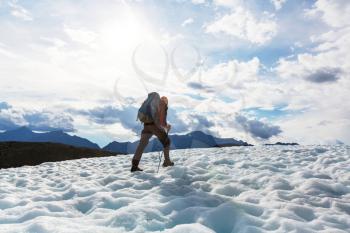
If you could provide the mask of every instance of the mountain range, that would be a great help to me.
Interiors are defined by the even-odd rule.
[[[252,146],[246,142],[240,140],[236,140],[232,138],[217,138],[199,131],[194,131],[184,135],[169,135],[171,142],[171,149],[177,149],[200,148],[221,147],[234,146]],[[130,154],[134,153],[138,145],[139,141],[131,142],[118,142],[114,141],[109,144],[102,149],[113,152],[125,153]],[[145,148],[145,152],[159,151],[162,150],[162,145],[156,137],[150,140],[149,145]]]
[[[134,153],[139,141],[131,142],[121,142],[113,141],[106,146],[101,148],[96,144],[84,138],[76,136],[72,136],[62,131],[55,131],[44,133],[38,133],[34,132],[27,127],[21,127],[16,129],[7,131],[0,133],[0,141],[38,142],[47,142],[60,143],[73,146],[97,149],[101,149],[112,152],[126,154]],[[169,135],[171,142],[171,149],[205,148],[215,147],[238,146],[251,146],[248,143],[240,140],[236,140],[232,138],[218,138],[204,133],[200,131],[194,131],[184,135]],[[149,152],[162,150],[162,145],[156,138],[152,138],[149,143],[144,152]]]
[[[300,144],[293,142],[291,143],[277,142],[272,144],[271,143],[265,144],[263,145],[271,146],[275,145],[282,146],[297,146]]]
[[[45,133],[37,133],[32,131],[27,127],[21,127],[16,129],[7,131],[0,133],[0,141],[6,141],[29,142],[48,142],[59,143],[78,147],[82,147],[96,149],[101,149],[97,144],[90,141],[84,138],[76,136],[72,136],[62,131],[53,131]]]

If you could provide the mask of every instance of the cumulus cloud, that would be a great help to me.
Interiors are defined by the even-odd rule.
[[[192,0],[192,3],[197,5],[206,3],[206,0]]]
[[[29,128],[33,130],[42,131],[48,131],[61,130],[65,132],[74,132],[75,130],[73,124],[73,120],[72,116],[65,114],[52,112],[50,111],[36,111],[38,112],[34,112],[24,113],[23,117],[27,123]]]
[[[136,133],[140,133],[142,128],[142,124],[137,120],[137,116],[138,108],[131,106],[118,107],[110,106],[102,106],[104,107],[99,107],[88,110],[70,110],[73,114],[77,114],[85,116],[90,120],[95,123],[108,127],[113,124],[120,123],[125,129],[129,129]],[[173,125],[172,133],[178,133],[187,132],[189,129],[189,124],[183,120],[183,116],[179,115],[175,108],[168,108],[168,122]]]
[[[0,110],[3,109],[7,109],[11,108],[11,104],[10,106],[7,102],[0,102]]]
[[[140,133],[142,128],[142,124],[138,121],[136,119],[138,108],[132,107],[125,107],[117,108],[113,106],[105,106],[87,110],[70,110],[70,112],[88,117],[88,119],[95,123],[108,127],[113,124],[120,123],[125,129],[129,129],[136,133]],[[188,113],[179,111],[175,108],[168,108],[168,115],[167,120],[172,126],[172,133],[186,133],[195,130],[200,130],[205,132],[209,132],[210,128],[216,124],[207,118],[205,114],[202,115],[198,113]]]
[[[3,115],[0,111],[0,130],[9,130],[14,129],[19,126],[14,122],[13,123],[12,119],[7,116]]]
[[[218,100],[218,96],[222,97],[227,100],[240,98],[240,92],[248,87],[257,81],[259,77],[259,72],[261,71],[262,65],[257,57],[255,57],[247,61],[241,61],[236,59],[225,62],[214,64],[214,65],[202,68],[200,74],[197,79],[192,79],[185,83],[186,87],[181,87],[180,91],[192,98],[189,100],[181,100],[181,102],[186,103],[182,106],[185,108],[192,108],[192,102],[197,105],[199,104],[196,100],[203,102],[202,100],[210,98],[214,101]],[[179,104],[180,100],[176,102]]]
[[[205,115],[195,114],[190,114],[190,117],[195,120],[193,121],[197,123],[197,125],[200,125],[202,129],[207,129],[214,126],[215,125],[214,122],[213,122],[209,120],[208,119]]]
[[[193,131],[201,131],[206,133],[213,134],[212,128],[213,130],[213,128],[216,124],[215,120],[209,118],[210,114],[203,112],[198,112],[194,113],[193,111],[188,112],[184,112],[178,111],[179,110],[173,108],[169,108],[168,113],[168,121],[172,126],[172,133],[177,133],[182,134],[187,133]]]
[[[311,82],[318,83],[333,82],[337,81],[340,77],[341,71],[339,68],[322,68],[324,69],[320,69],[313,73],[305,77],[305,79]]]
[[[213,4],[217,6],[231,8],[237,7],[242,5],[243,4],[242,0],[213,0]]]
[[[283,5],[287,0],[270,0],[274,6],[276,10],[280,10],[281,9]]]
[[[138,109],[132,106],[122,107],[118,108],[113,106],[104,106],[86,110],[77,110],[73,109],[69,110],[74,114],[79,114],[88,117],[88,119],[95,123],[108,126],[117,123],[121,123],[124,128],[130,129],[137,133],[140,129],[140,123],[136,121],[136,118]]]
[[[183,27],[184,27],[193,23],[194,22],[193,18],[189,18],[185,20],[181,25]]]
[[[197,82],[196,82],[190,82],[186,85],[189,87],[195,89],[202,90],[207,88],[202,84]]]
[[[15,108],[10,105],[6,103],[4,104],[2,103],[3,108],[0,107],[0,130],[9,130],[17,128],[17,127],[26,126],[33,130],[43,131],[47,131],[60,130],[67,132],[74,132],[75,130],[73,124],[73,118],[68,114],[44,110],[42,111],[32,110],[28,110],[20,108]]]
[[[214,92],[213,88],[212,88],[209,86],[202,84],[204,83],[196,82],[189,82],[188,81],[187,86],[190,88],[198,91],[210,93]]]
[[[33,24],[11,17],[11,8],[5,8],[0,21],[2,32],[0,46],[0,58],[3,65],[0,92],[2,99],[13,100],[33,109],[60,104],[77,109],[89,109],[81,113],[66,111],[67,117],[59,117],[73,124],[69,116],[74,117],[74,125],[80,132],[84,131],[94,138],[102,138],[106,133],[106,127],[125,138],[137,131],[136,109],[93,107],[111,104],[115,101],[121,102],[117,92],[113,94],[113,86],[116,79],[121,80],[118,89],[123,98],[137,97],[137,101],[125,101],[132,106],[152,88],[170,97],[172,105],[169,109],[169,122],[173,124],[173,130],[180,133],[201,127],[212,129],[229,137],[235,136],[238,130],[226,122],[244,107],[256,107],[271,108],[282,105],[290,109],[304,110],[317,109],[308,117],[310,122],[332,121],[324,127],[324,134],[305,131],[311,124],[304,124],[306,116],[299,117],[286,128],[286,118],[276,124],[280,126],[284,134],[302,136],[312,139],[321,139],[327,136],[349,141],[349,134],[340,132],[349,132],[349,108],[347,103],[349,82],[350,58],[350,30],[348,26],[347,1],[317,1],[310,11],[317,20],[309,22],[310,18],[304,15],[306,5],[293,3],[282,5],[286,1],[270,0],[257,5],[255,1],[231,0],[216,0],[210,1],[198,0],[194,3],[204,3],[206,7],[189,7],[180,16],[171,14],[173,4],[162,4],[152,13],[152,17],[143,17],[136,9],[144,9],[147,16],[149,7],[143,8],[143,1],[135,1],[131,4],[121,4],[120,0],[112,3],[88,1],[82,12],[80,3],[51,1],[47,4],[31,2],[30,15],[40,15],[46,24]],[[190,72],[185,82],[178,81],[171,70],[165,86],[143,86],[135,74],[130,62],[133,49],[148,39],[164,42],[168,55],[180,40],[197,44],[204,60],[184,54],[188,48],[176,53],[179,64],[188,64],[188,60],[201,63],[197,73]],[[139,66],[159,78],[163,73],[163,50],[157,51],[150,45],[150,52],[138,53]],[[29,125],[28,118],[22,110],[2,104],[0,117],[3,129],[22,125]],[[277,8],[283,5],[286,9],[273,16],[258,11],[272,8],[271,2]],[[191,30],[183,30],[177,26],[190,17],[199,22],[191,25]],[[298,40],[303,45],[291,52],[288,47]],[[277,32],[277,21],[282,35],[278,35],[278,39],[267,45]],[[271,64],[283,54],[286,56],[274,68]],[[57,121],[48,113],[42,122]],[[167,14],[173,27],[160,19]],[[180,66],[184,75],[193,65]],[[25,111],[33,114],[32,118],[42,119],[34,113],[43,111]],[[318,5],[323,2],[339,7],[329,7]],[[244,41],[266,46],[258,48]],[[333,108],[340,102],[344,104],[340,109]],[[197,27],[200,22],[209,22],[203,27]],[[37,127],[41,120],[31,120]],[[333,127],[340,118],[343,124]],[[178,0],[175,4],[183,4],[185,0]],[[125,14],[131,10],[135,15]],[[217,16],[216,20],[212,19],[213,14]],[[330,114],[324,119],[324,113]],[[208,35],[206,31],[216,36]],[[308,37],[315,32],[314,37]]]
[[[284,91],[288,93],[295,93],[287,99],[288,107],[296,107],[300,109],[307,109],[302,113],[290,118],[285,119],[279,123],[286,135],[299,142],[311,144],[319,143],[320,144],[335,138],[348,142],[349,134],[350,116],[349,105],[347,100],[350,81],[349,66],[350,68],[350,52],[349,40],[350,31],[347,27],[340,29],[330,30],[322,34],[316,35],[312,38],[315,48],[312,52],[299,54],[288,59],[281,59],[276,69],[279,77],[284,78],[281,81],[284,86]],[[319,122],[327,122],[327,124],[319,124]],[[334,107],[339,105],[340,102],[342,107]]]
[[[172,125],[172,133],[183,133],[187,132],[191,130],[190,128],[191,124],[189,120],[185,118],[187,117],[187,116],[176,109],[172,108],[169,108],[168,111],[167,121]]]
[[[349,65],[346,59],[341,59],[338,57],[344,53],[340,48],[334,48],[333,50],[314,54],[304,53],[306,54],[299,54],[296,59],[283,59],[279,60],[277,67],[275,69],[277,74],[281,77],[287,80],[292,80],[296,81],[299,79],[303,79],[310,82],[317,83],[334,82],[340,80],[344,76],[349,75],[345,72]],[[344,55],[349,57],[349,55]]]
[[[280,127],[278,126],[271,125],[256,119],[249,119],[246,117],[239,114],[235,116],[235,121],[245,130],[250,133],[253,137],[263,139],[268,139],[272,137],[272,136],[276,136],[283,132],[282,131]]]
[[[242,88],[245,84],[257,81],[259,70],[260,72],[260,65],[261,67],[260,60],[255,57],[247,61],[231,60],[227,62],[219,63],[213,66],[203,70],[200,80],[201,82],[201,86],[196,85],[198,89],[201,87],[209,87],[216,88],[219,92],[218,88],[221,87],[227,88],[229,87],[238,88]]]
[[[338,96],[334,99],[327,93],[321,98],[321,103],[323,102],[325,106],[316,105],[314,110],[307,111],[292,118],[285,119],[279,123],[284,131],[283,136],[290,138],[291,141],[297,141],[303,144],[322,144],[333,141],[337,139],[349,144],[350,133],[349,128],[350,124],[349,111],[349,105],[346,100],[346,96],[341,98],[345,101],[339,102],[340,98]],[[332,94],[337,95],[336,91],[332,90]],[[334,106],[341,106],[339,107],[332,107]]]
[[[346,0],[317,0],[313,6],[312,9],[306,10],[306,14],[313,17],[321,17],[322,20],[329,25],[333,27],[342,27],[350,25],[350,1]]]
[[[276,68],[277,74],[281,77],[289,80],[294,79],[302,78],[306,81],[314,83],[324,83],[345,82],[349,76],[350,60],[350,42],[350,28],[348,27],[350,20],[349,15],[350,5],[350,1],[334,0],[336,1],[319,0],[314,3],[311,9],[306,10],[307,14],[322,20],[333,28],[329,28],[323,33],[315,35],[310,38],[314,44],[314,48],[310,48],[311,52],[299,54],[290,58],[284,58],[280,59]]]
[[[205,27],[206,32],[209,33],[216,34],[221,33],[241,39],[246,40],[254,44],[261,45],[265,44],[273,38],[277,33],[277,24],[271,17],[267,15],[263,15],[262,17],[258,18],[250,11],[241,7],[238,7],[233,9],[231,13],[227,14],[211,23]]]

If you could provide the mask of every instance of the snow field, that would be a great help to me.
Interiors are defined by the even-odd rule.
[[[55,163],[47,163],[37,166],[6,169],[0,170],[0,232],[29,232],[33,233],[54,232],[181,232],[218,232],[223,233],[236,232],[240,233],[269,232],[350,232],[350,146],[257,146],[255,147],[240,147],[182,150],[171,151],[171,156],[175,163],[174,168],[161,168],[159,174],[156,173],[158,164],[158,153],[144,154],[140,165],[146,172],[130,173],[130,155],[122,156],[74,160]]]

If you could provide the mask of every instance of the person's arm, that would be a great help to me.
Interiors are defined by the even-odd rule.
[[[159,120],[160,126],[165,128],[167,125],[166,119],[167,115],[167,107],[165,103],[163,102],[160,103],[159,114]]]
[[[167,132],[169,132],[171,127],[171,125],[167,123],[167,112],[168,108],[166,103],[162,102],[161,102],[159,110],[159,123],[162,128],[166,129]]]

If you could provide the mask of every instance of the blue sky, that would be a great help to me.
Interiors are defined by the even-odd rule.
[[[137,140],[141,127],[136,120],[136,111],[149,91],[156,91],[170,98],[169,122],[173,125],[173,132],[181,134],[194,130],[200,130],[222,137],[233,137],[255,143],[282,141],[294,141],[305,144],[331,144],[340,141],[350,144],[350,107],[348,101],[350,57],[350,2],[343,0],[294,1],[290,0],[170,0],[160,1],[124,0],[36,1],[0,0],[0,131],[7,130],[24,125],[38,131],[61,129],[69,133],[89,138],[102,146],[114,140],[123,141]]]

